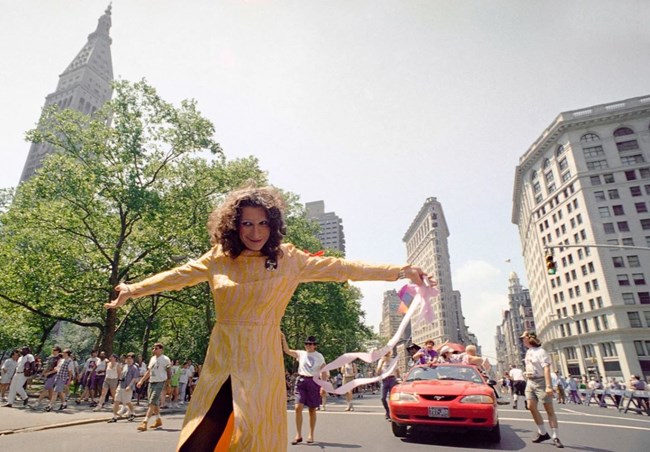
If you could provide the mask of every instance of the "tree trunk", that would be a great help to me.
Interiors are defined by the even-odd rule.
[[[45,343],[49,336],[51,332],[57,323],[57,321],[54,321],[54,322],[45,326],[43,330],[43,333],[41,334],[40,341],[35,350],[33,351],[35,355],[36,355],[40,354],[43,348]]]

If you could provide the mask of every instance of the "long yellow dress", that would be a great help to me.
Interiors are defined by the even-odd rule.
[[[168,290],[176,290],[208,281],[214,298],[216,319],[199,381],[187,410],[178,445],[179,450],[201,423],[223,385],[229,378],[232,391],[232,416],[228,428],[214,433],[220,436],[219,446],[226,444],[230,451],[286,452],[288,441],[287,433],[286,394],[280,332],[280,322],[291,297],[299,283],[314,281],[381,280],[391,281],[397,279],[401,267],[390,265],[373,265],[330,257],[311,256],[290,244],[282,244],[283,256],[278,259],[277,270],[265,269],[266,257],[258,252],[246,251],[234,259],[225,255],[218,244],[199,259],[129,286],[134,296],[140,297]]]

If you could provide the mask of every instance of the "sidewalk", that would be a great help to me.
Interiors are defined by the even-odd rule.
[[[48,412],[44,411],[46,403],[42,404],[39,410],[23,406],[22,401],[17,400],[10,409],[0,406],[0,436],[19,432],[40,430],[91,423],[107,422],[112,416],[112,408],[96,412],[86,403],[78,405],[73,400],[69,401],[66,409],[60,412],[56,411]],[[136,422],[146,414],[146,401],[141,401],[139,407],[134,403]],[[171,408],[163,409],[161,415],[184,413],[187,403],[178,408]],[[36,399],[30,397],[29,401],[32,405],[36,403]],[[60,405],[56,403],[55,410]]]

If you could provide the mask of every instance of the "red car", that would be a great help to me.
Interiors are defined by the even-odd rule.
[[[408,429],[425,429],[443,431],[456,431],[483,430],[488,441],[496,443],[500,442],[500,430],[497,409],[496,395],[493,389],[475,366],[460,364],[434,364],[417,366],[411,369],[402,383],[394,386],[391,392],[389,402],[392,429],[395,437],[406,437]]]

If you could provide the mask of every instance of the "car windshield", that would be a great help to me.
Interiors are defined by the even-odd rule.
[[[411,370],[406,379],[406,382],[426,380],[450,380],[467,381],[477,383],[483,383],[484,381],[476,369],[464,366],[452,366],[438,365],[440,366],[426,367],[417,367]]]

